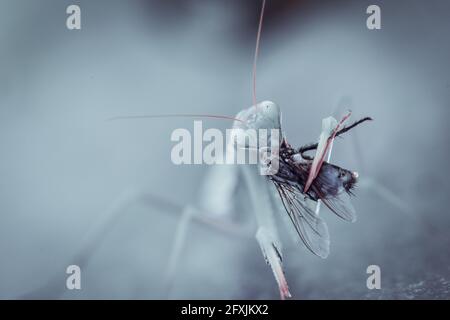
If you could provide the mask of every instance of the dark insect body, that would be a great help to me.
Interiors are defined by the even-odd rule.
[[[310,207],[307,201],[322,202],[333,212],[342,219],[352,222],[356,221],[356,214],[350,201],[350,197],[357,182],[358,174],[327,162],[323,162],[317,175],[305,193],[305,185],[311,170],[313,158],[304,153],[318,148],[318,144],[312,144],[296,149],[283,140],[280,146],[279,155],[279,167],[277,173],[268,177],[274,184],[281,198],[283,205],[300,237],[310,251],[319,256],[325,258],[329,252],[329,238],[327,224]],[[335,136],[343,134],[363,122],[372,119],[368,117],[360,120],[338,131]]]

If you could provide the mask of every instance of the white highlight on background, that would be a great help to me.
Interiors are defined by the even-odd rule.
[[[278,172],[279,164],[279,151],[280,129],[247,129],[235,128],[226,130],[226,139],[220,130],[212,128],[208,129],[203,132],[202,121],[194,121],[194,125],[193,136],[189,130],[183,128],[175,129],[171,135],[171,141],[176,142],[171,151],[171,160],[175,165],[188,164],[204,164],[208,165],[221,164],[260,164],[260,175],[271,175]]]

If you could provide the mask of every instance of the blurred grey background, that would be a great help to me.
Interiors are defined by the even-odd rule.
[[[169,119],[107,122],[109,116],[166,113],[206,113],[232,116],[251,105],[251,71],[260,1],[141,0],[123,1],[0,0],[0,298],[159,298],[278,299],[278,288],[251,231],[243,239],[200,223],[192,223],[187,230],[173,286],[168,294],[164,278],[179,219],[179,209],[143,204],[129,206],[102,225],[104,215],[125,190],[139,190],[183,205],[200,203],[202,199],[201,184],[209,169],[205,166],[175,166],[170,160],[170,133],[177,128],[193,128],[192,119]],[[258,63],[257,100],[272,99],[283,109],[283,128],[291,144],[298,146],[317,140],[321,119],[338,110],[352,109],[354,119],[368,115],[376,121],[358,128],[335,144],[332,162],[360,173],[362,180],[353,202],[360,219],[354,224],[344,223],[325,209],[322,214],[330,227],[331,253],[327,260],[318,259],[288,237],[280,223],[284,244],[284,267],[294,299],[371,299],[450,298],[449,249],[449,158],[450,46],[450,2],[445,0],[359,1],[268,1]],[[65,291],[66,268],[70,264],[82,264],[82,291]],[[66,7],[72,3],[81,6],[82,30],[72,32],[66,28]],[[381,5],[382,30],[371,31],[366,28],[366,8],[371,4]],[[382,290],[366,289],[366,268],[373,263],[382,267]],[[253,214],[249,209],[237,212],[237,224],[251,221]],[[224,129],[231,125],[228,121],[207,120],[208,125]]]

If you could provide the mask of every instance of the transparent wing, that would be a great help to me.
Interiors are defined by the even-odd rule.
[[[330,242],[329,237],[328,228],[325,222],[311,210],[303,199],[303,195],[288,184],[283,184],[273,181],[282,201],[284,207],[298,234],[303,242],[310,251],[320,257],[325,258],[329,255],[329,246]]]
[[[345,191],[341,191],[338,195],[328,198],[321,198],[321,201],[333,212],[338,216],[343,219],[350,222],[354,222],[358,219],[354,208],[352,204],[350,199],[350,195]]]

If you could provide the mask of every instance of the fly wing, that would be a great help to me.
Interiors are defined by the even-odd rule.
[[[311,210],[303,199],[303,195],[291,186],[274,182],[277,190],[281,198],[284,207],[298,234],[303,242],[310,251],[320,257],[325,258],[329,255],[329,246],[330,242],[329,237],[328,228],[325,222]]]

